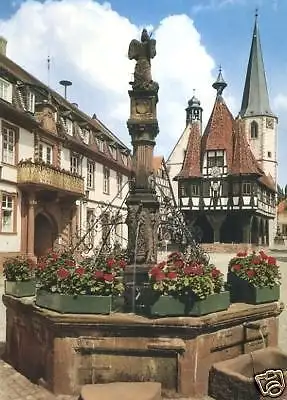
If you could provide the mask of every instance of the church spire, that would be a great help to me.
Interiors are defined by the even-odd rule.
[[[258,12],[256,9],[254,27],[251,47],[246,77],[240,114],[242,117],[249,116],[264,116],[273,115],[270,106],[265,73],[258,25]]]

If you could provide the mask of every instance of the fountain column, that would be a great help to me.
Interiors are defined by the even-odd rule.
[[[141,37],[141,41],[136,40],[132,40],[129,46],[129,50],[128,55],[130,60],[136,60],[134,75],[134,80],[130,84],[132,88],[129,92],[130,102],[130,117],[127,122],[127,126],[131,137],[131,141],[133,148],[132,160],[133,168],[133,178],[130,188],[129,195],[126,202],[128,211],[127,223],[128,227],[128,245],[130,264],[138,266],[147,266],[157,261],[157,235],[159,220],[159,204],[153,183],[152,176],[152,172],[153,150],[156,143],[155,139],[159,131],[156,113],[156,108],[158,101],[158,91],[159,87],[157,82],[153,81],[151,75],[151,59],[155,57],[156,53],[156,41],[152,39],[144,28]]]

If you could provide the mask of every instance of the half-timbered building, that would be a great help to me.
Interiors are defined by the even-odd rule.
[[[249,243],[265,245],[272,243],[276,231],[275,226],[276,211],[275,206],[277,175],[277,156],[276,151],[277,133],[276,129],[277,119],[270,108],[258,28],[256,17],[241,109],[238,117],[234,118],[223,98],[223,92],[228,83],[224,81],[221,70],[213,87],[216,91],[215,103],[205,130],[202,133],[202,108],[198,99],[194,96],[189,102],[186,111],[186,128],[167,161],[170,175],[174,180],[173,184],[178,193],[178,205],[189,221],[201,234],[202,242],[211,243],[215,242],[230,243]]]

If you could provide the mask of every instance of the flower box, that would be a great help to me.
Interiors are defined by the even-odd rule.
[[[271,302],[276,301],[280,298],[280,286],[276,285],[272,287],[256,287],[250,284],[248,281],[241,278],[231,271],[229,271],[227,277],[227,282],[229,286],[231,299],[231,303],[241,302],[251,304],[258,304]]]
[[[209,295],[206,299],[190,298],[192,297],[184,298],[177,298],[170,296],[165,296],[163,295],[158,298],[155,303],[150,306],[146,311],[152,316],[157,316],[161,317],[166,316],[201,316],[212,313],[222,311],[228,309],[230,302],[230,296],[228,291],[224,291],[226,292],[217,293]]]
[[[38,290],[36,294],[36,305],[40,307],[44,308],[61,313],[84,314],[109,314],[112,312],[121,312],[123,308],[124,301],[122,297],[87,295],[76,295],[78,296],[63,294],[56,293],[52,293],[42,290]]]
[[[35,286],[36,288],[35,280],[23,281],[9,281],[5,280],[5,294],[10,295],[16,297],[30,297],[35,295]]]

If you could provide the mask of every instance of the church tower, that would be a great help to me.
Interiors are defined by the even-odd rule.
[[[251,48],[247,70],[240,115],[245,123],[245,131],[248,142],[255,157],[265,174],[272,179],[275,185],[277,185],[277,118],[271,110],[270,105],[264,66],[257,18],[256,12]]]
[[[256,11],[250,54],[247,70],[243,95],[240,113],[239,113],[244,123],[244,129],[247,140],[254,155],[260,166],[276,190],[277,184],[277,128],[278,118],[271,110],[270,105],[260,39],[258,23],[258,15]],[[276,233],[276,215],[274,220],[270,220],[269,228],[270,244],[272,243]]]

